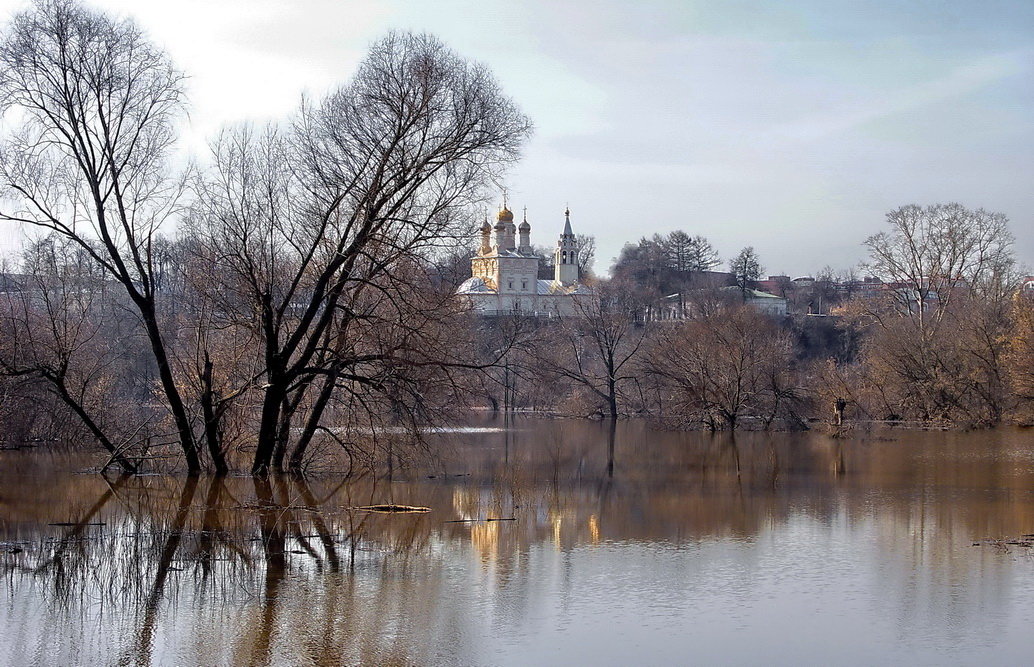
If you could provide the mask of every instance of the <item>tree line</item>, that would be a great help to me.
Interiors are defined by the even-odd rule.
[[[697,264],[691,273],[676,270],[670,245],[661,235],[625,247],[609,280],[596,280],[592,296],[578,301],[576,315],[540,327],[537,342],[526,350],[508,375],[517,392],[512,404],[615,419],[622,415],[644,415],[678,428],[736,429],[741,428],[809,428],[817,421],[842,427],[847,423],[883,422],[951,426],[993,426],[1007,422],[1028,423],[1034,418],[1034,292],[1024,288],[1013,253],[1013,238],[1003,214],[952,204],[904,206],[888,213],[885,230],[864,240],[869,257],[863,268],[882,279],[880,291],[843,296],[834,316],[773,317],[750,306],[741,289],[761,274],[755,251],[748,247],[729,263],[732,270],[713,282]],[[671,317],[657,316],[665,308]]]

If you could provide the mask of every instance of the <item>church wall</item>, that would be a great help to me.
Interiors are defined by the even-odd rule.
[[[534,294],[536,290],[537,265],[539,261],[535,258],[514,258],[500,257],[499,262],[498,291],[505,294]]]

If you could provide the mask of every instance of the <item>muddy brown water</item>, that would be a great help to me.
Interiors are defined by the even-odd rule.
[[[887,431],[834,440],[818,433],[723,436],[655,432],[638,422],[621,422],[614,433],[597,422],[526,419],[508,427],[494,421],[433,436],[447,451],[444,466],[406,468],[395,481],[368,478],[345,483],[331,474],[307,480],[143,476],[120,479],[82,472],[99,458],[37,450],[0,451],[0,665],[613,664],[1029,664],[1034,646],[1034,555],[1019,537],[1034,534],[1034,431],[1009,429],[963,433]],[[430,508],[430,512],[369,512],[357,507],[388,504]]]

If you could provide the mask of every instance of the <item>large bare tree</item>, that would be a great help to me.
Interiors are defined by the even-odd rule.
[[[884,281],[896,284],[894,295],[902,312],[916,317],[921,331],[941,319],[953,300],[962,292],[974,292],[985,298],[999,299],[1009,290],[1014,262],[1012,251],[1013,240],[1006,215],[981,209],[971,210],[957,203],[926,206],[907,205],[887,213],[888,229],[868,237],[864,243],[871,256],[866,268]]]
[[[8,133],[0,154],[1,219],[48,229],[78,246],[103,272],[105,278],[122,286],[139,318],[150,347],[162,399],[170,415],[189,471],[201,470],[190,418],[171,365],[168,344],[158,316],[155,247],[157,232],[178,206],[180,190],[167,168],[167,158],[175,136],[173,125],[183,110],[182,79],[165,54],[150,43],[132,21],[112,18],[70,0],[38,0],[32,8],[15,16],[0,42],[0,110],[19,120],[17,128]]]
[[[463,365],[464,337],[450,328],[458,306],[432,273],[428,260],[468,231],[470,214],[501,169],[516,158],[531,126],[483,66],[466,62],[431,36],[395,33],[376,43],[350,82],[318,102],[305,101],[290,122],[262,130],[240,127],[227,130],[213,143],[212,167],[193,181],[194,204],[183,206],[186,179],[172,177],[166,163],[183,103],[182,76],[130,21],[113,19],[70,0],[42,0],[15,17],[0,44],[0,105],[18,124],[6,137],[0,162],[3,187],[0,219],[42,228],[76,246],[100,272],[102,281],[120,287],[150,349],[146,374],[154,375],[157,402],[169,419],[191,473],[203,468],[201,441],[218,472],[226,472],[227,430],[250,429],[257,448],[252,468],[257,475],[280,466],[296,433],[296,462],[339,397],[397,414],[428,403],[419,388],[448,379],[450,367]],[[158,231],[186,209],[180,242],[173,245]]]
[[[253,472],[260,475],[283,461],[294,427],[301,427],[301,448],[317,428],[336,391],[364,384],[387,388],[386,372],[447,361],[409,353],[427,343],[427,333],[440,330],[433,314],[452,309],[451,300],[430,298],[423,286],[429,280],[419,268],[428,254],[466,229],[472,211],[498,169],[515,159],[531,126],[483,67],[466,62],[431,36],[395,32],[374,45],[351,82],[316,103],[305,102],[289,126],[258,131],[247,127],[227,130],[213,146],[214,167],[201,180],[191,230],[215,270],[207,283],[218,295],[220,312],[237,325],[249,327],[260,341],[262,394]]]

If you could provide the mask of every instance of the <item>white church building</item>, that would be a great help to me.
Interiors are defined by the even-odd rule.
[[[457,294],[469,300],[472,308],[481,315],[492,316],[515,313],[548,317],[577,315],[575,300],[578,296],[589,294],[589,289],[579,283],[578,245],[570,224],[570,211],[565,209],[565,226],[557,244],[554,261],[555,268],[553,280],[538,280],[539,257],[535,254],[530,241],[531,228],[526,216],[518,228],[514,223],[513,213],[504,205],[493,228],[487,219],[481,229],[481,241],[478,254],[471,260],[472,276],[458,287]]]

